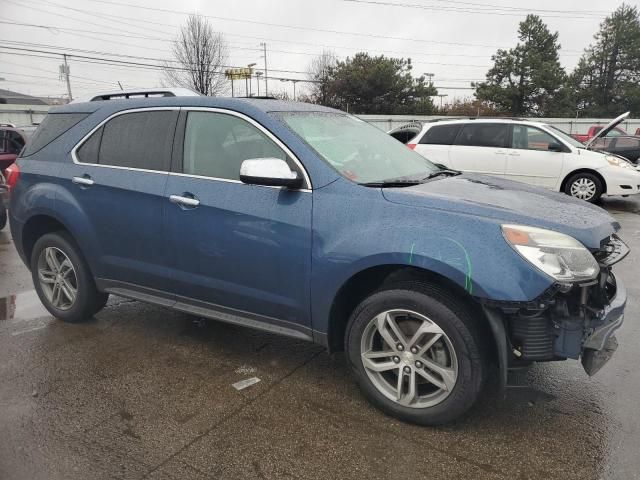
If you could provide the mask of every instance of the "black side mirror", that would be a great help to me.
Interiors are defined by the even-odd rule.
[[[554,142],[555,143],[550,143],[548,146],[548,151],[557,152],[563,152],[564,150],[562,145]]]

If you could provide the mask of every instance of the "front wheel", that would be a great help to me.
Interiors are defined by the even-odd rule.
[[[405,421],[426,425],[439,425],[454,420],[471,407],[479,395],[485,374],[481,340],[476,319],[443,289],[422,284],[415,284],[408,288],[403,287],[378,292],[364,300],[353,313],[348,324],[345,347],[355,379],[368,400],[385,413]]]
[[[601,196],[603,192],[603,184],[599,177],[593,174],[586,172],[573,174],[567,181],[565,187],[565,193],[573,197],[593,203],[595,203]]]

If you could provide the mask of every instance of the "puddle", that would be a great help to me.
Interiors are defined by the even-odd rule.
[[[7,320],[13,320],[15,322],[37,319],[38,318],[51,316],[49,312],[43,306],[35,290],[31,290],[23,293],[8,296],[0,299],[0,321]]]

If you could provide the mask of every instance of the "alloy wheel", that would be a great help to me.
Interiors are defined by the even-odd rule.
[[[570,191],[572,196],[584,200],[589,200],[593,198],[596,193],[597,188],[595,182],[589,178],[581,177],[574,181],[571,186]]]
[[[456,354],[450,339],[437,324],[425,316],[409,310],[399,309],[382,312],[371,320],[365,329],[361,339],[361,359],[367,375],[377,390],[387,398],[403,406],[414,408],[425,408],[439,404],[449,395],[455,386],[458,374],[458,364]]]
[[[39,282],[45,296],[52,306],[59,310],[69,310],[74,304],[76,300],[78,291],[78,286],[76,273],[72,263],[68,256],[61,250],[55,247],[46,247],[41,252],[38,259],[37,270]]]

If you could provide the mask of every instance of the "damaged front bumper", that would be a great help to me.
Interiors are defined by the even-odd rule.
[[[533,301],[516,303],[483,301],[483,307],[495,338],[501,370],[502,383],[506,384],[507,368],[522,366],[533,362],[572,359],[580,359],[587,374],[594,375],[609,361],[618,346],[614,333],[624,322],[624,311],[627,301],[627,290],[611,271],[611,266],[624,258],[630,250],[616,235],[602,242],[602,249],[594,253],[601,269],[598,278],[590,282],[571,285],[554,285]]]
[[[617,281],[617,289],[616,294],[609,305],[605,308],[602,314],[602,324],[594,329],[586,338],[583,344],[581,359],[582,364],[586,372],[591,376],[598,372],[610,359],[618,346],[617,340],[614,333],[622,324],[624,320],[624,310],[626,306],[627,298],[627,293],[626,289],[622,283]]]

